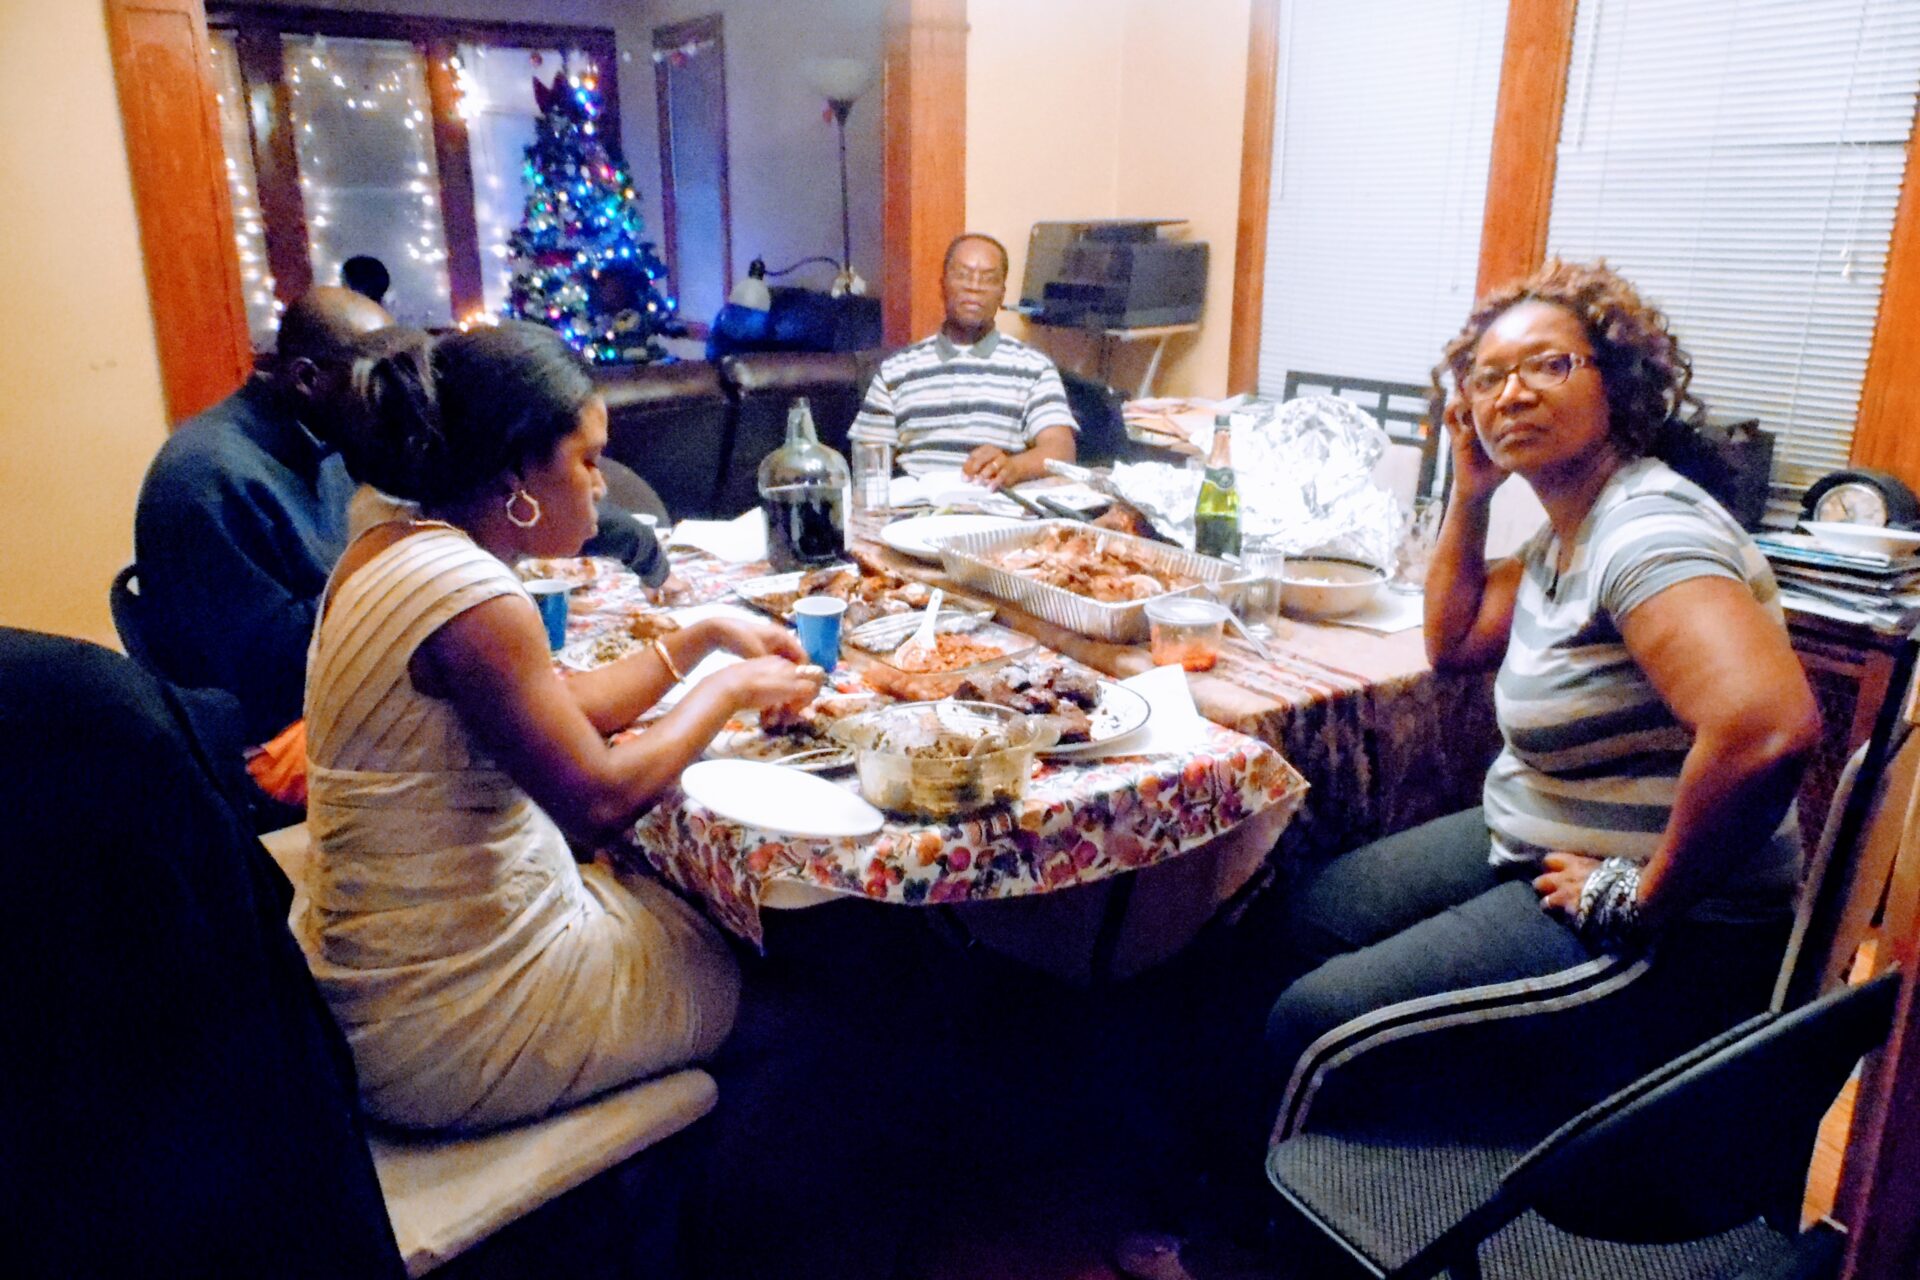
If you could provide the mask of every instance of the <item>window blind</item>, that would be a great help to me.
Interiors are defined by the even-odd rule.
[[[1508,0],[1429,0],[1418,5],[1384,0],[1285,0],[1282,11],[1258,383],[1261,396],[1280,398],[1288,370],[1422,384],[1473,303]]]
[[[1548,236],[1550,252],[1571,259],[1605,258],[1666,313],[1694,361],[1694,390],[1717,415],[1756,419],[1776,434],[1775,499],[1782,508],[1819,475],[1846,464],[1880,296],[1920,74],[1920,4],[1912,0],[1584,0],[1578,7]]]

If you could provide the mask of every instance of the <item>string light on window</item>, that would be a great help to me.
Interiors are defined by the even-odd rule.
[[[452,319],[446,248],[431,141],[421,124],[427,122],[425,66],[410,43],[390,41],[287,36],[292,65],[308,70],[298,83],[289,75],[300,181],[308,215],[308,236],[315,281],[336,282],[342,260],[367,253],[387,260],[394,281],[388,306],[403,323],[444,324]],[[402,238],[393,236],[396,228],[408,229]]]
[[[277,325],[276,282],[269,265],[264,232],[264,220],[258,200],[249,134],[245,90],[240,73],[237,51],[230,33],[216,31],[212,44],[216,85],[216,106],[225,158],[224,167],[233,218],[235,251],[243,304],[253,345],[264,348],[271,345]]]

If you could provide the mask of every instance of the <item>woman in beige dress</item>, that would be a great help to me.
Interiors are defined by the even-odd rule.
[[[345,447],[356,477],[418,508],[361,532],[336,567],[310,653],[307,700],[313,859],[295,908],[295,929],[322,991],[349,1038],[368,1112],[390,1123],[421,1128],[479,1128],[519,1121],[711,1054],[728,1034],[739,1000],[738,974],[726,947],[705,920],[653,881],[575,861],[567,843],[596,846],[654,801],[733,714],[807,700],[821,681],[790,634],[769,624],[717,619],[692,625],[621,661],[563,681],[555,673],[539,614],[511,567],[518,558],[574,555],[593,532],[608,414],[579,358],[548,329],[506,323],[434,341],[388,342],[354,371],[367,411]],[[637,738],[609,747],[605,735],[634,722],[706,654],[722,648],[746,659],[694,685],[673,709]]]

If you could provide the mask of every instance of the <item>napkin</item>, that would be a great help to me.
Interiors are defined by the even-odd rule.
[[[1082,760],[1113,756],[1187,752],[1202,746],[1207,739],[1207,723],[1197,710],[1188,687],[1185,671],[1178,664],[1161,666],[1118,682],[1145,697],[1151,712],[1146,723],[1133,732],[1111,740],[1098,749],[1077,755],[1075,759]]]
[[[682,520],[672,531],[670,546],[700,549],[732,563],[746,563],[766,559],[768,554],[768,533],[764,511],[757,507],[730,521]]]
[[[1327,620],[1327,624],[1352,627],[1382,634],[1391,634],[1420,627],[1424,620],[1424,600],[1421,594],[1403,594],[1383,587],[1368,605],[1352,614]]]

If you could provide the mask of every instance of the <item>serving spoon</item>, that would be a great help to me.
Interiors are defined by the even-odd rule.
[[[915,632],[894,651],[894,664],[900,666],[921,660],[933,652],[939,610],[944,601],[944,589],[935,586]]]

